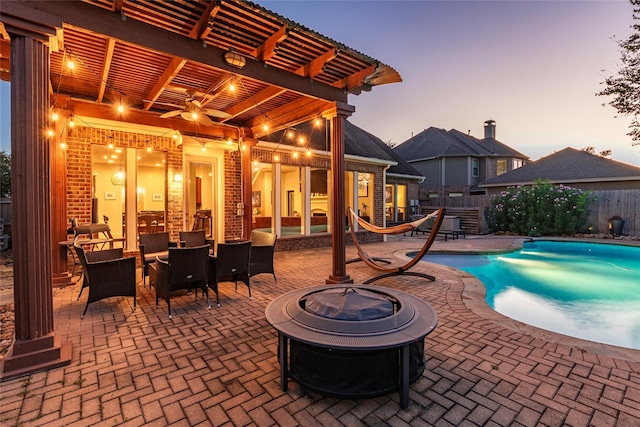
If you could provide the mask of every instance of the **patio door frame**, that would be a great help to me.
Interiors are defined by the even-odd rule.
[[[191,194],[189,182],[191,174],[191,169],[194,163],[209,164],[211,167],[211,192],[212,207],[210,205],[212,218],[211,225],[211,235],[217,243],[224,240],[224,213],[220,206],[224,206],[224,185],[223,166],[224,153],[217,150],[208,150],[205,154],[201,153],[198,155],[185,153],[184,160],[184,176],[183,180],[184,190],[183,230],[191,230],[195,212],[191,212],[190,207],[190,201],[194,201],[195,205],[196,194]]]

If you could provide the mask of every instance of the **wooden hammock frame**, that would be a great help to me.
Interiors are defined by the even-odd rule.
[[[434,242],[436,238],[444,218],[444,208],[440,207],[439,209],[428,215],[418,220],[386,228],[373,225],[361,218],[351,209],[349,209],[348,216],[351,234],[353,243],[357,250],[359,259],[372,268],[383,273],[364,282],[365,285],[381,279],[397,275],[410,275],[424,278],[434,281],[436,277],[426,274],[417,272],[407,271],[417,264],[428,251]],[[388,264],[390,262],[369,256],[363,249],[357,238],[354,226],[354,218],[359,225],[368,231],[380,234],[396,234],[405,233],[416,229],[423,223],[434,216],[436,219],[430,233],[424,244],[417,254],[407,263],[401,266],[391,267],[379,264],[382,263]],[[358,259],[346,262],[349,263]]]

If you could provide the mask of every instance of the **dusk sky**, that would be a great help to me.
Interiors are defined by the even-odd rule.
[[[597,150],[613,149],[613,159],[640,166],[640,146],[633,147],[627,134],[631,117],[619,117],[612,107],[603,105],[609,98],[595,96],[607,75],[614,74],[619,65],[620,53],[614,39],[623,39],[631,35],[632,7],[628,1],[517,1],[283,1],[257,0],[262,6],[393,67],[400,73],[404,82],[374,87],[372,91],[349,97],[349,103],[357,107],[351,122],[384,140],[399,144],[430,126],[461,131],[482,139],[484,120],[496,120],[496,135],[499,140],[535,160],[569,146],[579,149],[593,145]],[[9,150],[8,122],[9,83],[0,82],[0,141],[3,149]]]

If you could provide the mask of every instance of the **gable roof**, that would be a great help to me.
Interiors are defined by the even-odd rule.
[[[487,187],[531,184],[537,179],[547,179],[553,183],[601,182],[605,181],[640,180],[640,168],[635,166],[602,157],[569,147],[554,153],[509,172],[483,182],[478,185],[482,187]]]
[[[440,128],[430,127],[397,146],[393,149],[396,153],[409,162],[413,162],[428,159],[444,157],[461,156],[488,157],[503,156],[514,157],[526,160],[530,158],[494,138],[487,138],[479,139],[454,129],[448,131]]]
[[[391,165],[387,171],[388,174],[392,174],[423,179],[423,175],[395,152],[379,138],[352,123],[348,120],[343,120],[343,136],[345,155],[381,160],[387,162]],[[314,125],[312,120],[295,126],[295,130],[309,137],[308,148],[321,151],[330,151],[326,133],[328,128],[317,129]],[[285,131],[281,131],[263,138],[262,140],[289,146],[294,146],[295,142],[289,140],[285,135]]]

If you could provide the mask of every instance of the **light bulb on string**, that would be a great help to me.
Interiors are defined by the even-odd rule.
[[[72,70],[75,68],[75,63],[71,60],[69,60],[67,64],[68,68]]]
[[[59,115],[54,111],[51,116],[51,120],[53,121],[57,121],[59,117]]]
[[[47,136],[50,138],[54,136],[54,131],[52,129],[48,129],[47,132]]]
[[[308,149],[307,148],[306,155],[307,157],[311,157],[311,151]]]
[[[119,113],[123,113],[124,111],[124,106],[121,104],[119,104],[117,108],[117,110]]]
[[[69,126],[70,128],[74,128],[75,127],[75,123],[73,115],[71,115],[69,119]]]
[[[63,142],[60,143],[60,147],[63,151],[64,150],[67,148],[67,145]]]
[[[293,152],[293,157],[296,158],[298,157],[298,152],[296,151]]]
[[[279,162],[280,159],[278,154],[275,154],[274,156],[274,160],[275,162]]]

